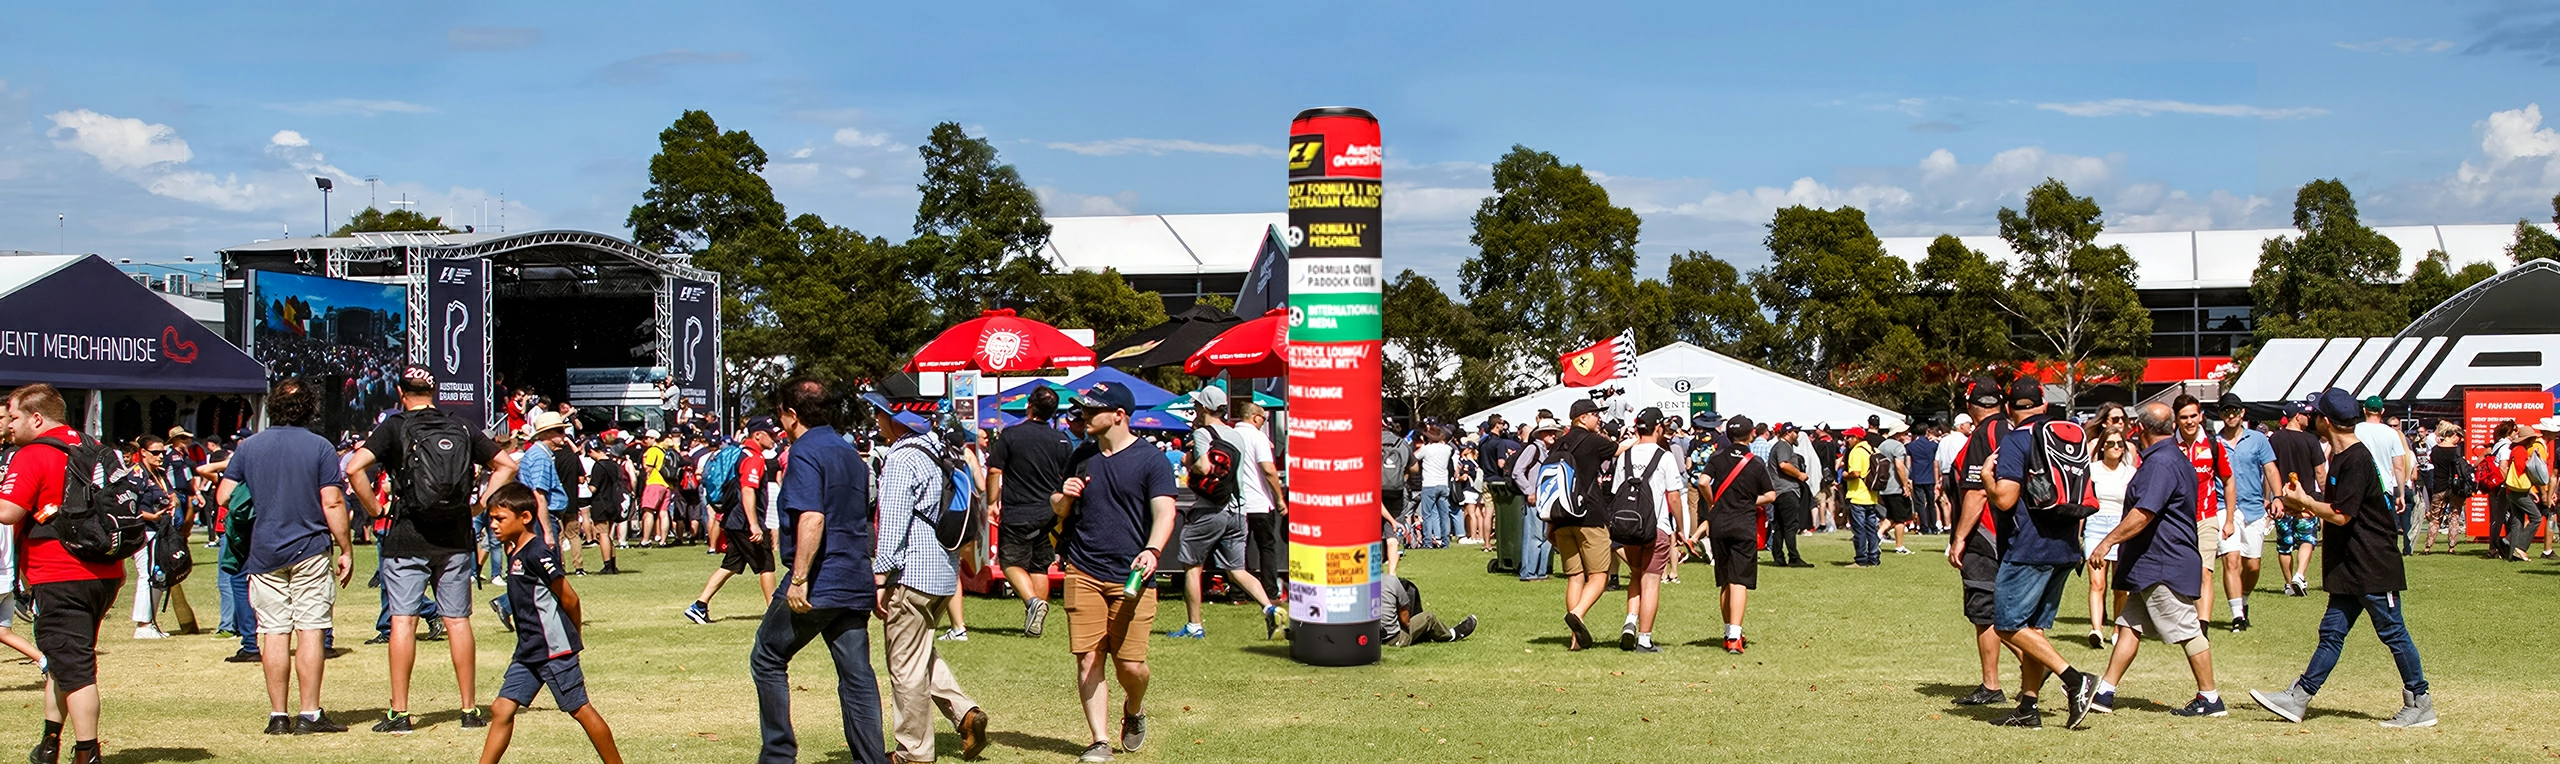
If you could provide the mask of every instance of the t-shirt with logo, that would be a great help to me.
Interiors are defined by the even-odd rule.
[[[124,578],[122,562],[90,563],[71,555],[57,539],[30,540],[28,534],[43,520],[58,510],[63,500],[65,469],[69,456],[61,450],[39,445],[21,446],[10,459],[4,476],[0,476],[0,499],[27,509],[30,520],[16,524],[14,535],[19,547],[25,549],[25,577],[29,585]],[[58,426],[39,435],[74,445],[82,444],[84,437],[67,425]]]
[[[2180,443],[2181,452],[2192,467],[2196,483],[2197,520],[2201,521],[2219,518],[2224,502],[2221,480],[2232,476],[2231,463],[2218,438],[2210,433],[2200,431],[2198,440],[2193,443]]]
[[[472,552],[477,547],[471,514],[467,511],[456,513],[453,519],[442,522],[420,523],[415,509],[392,506],[393,521],[381,538],[380,555],[388,557],[422,557]],[[451,416],[443,412],[404,411],[389,415],[368,435],[361,447],[370,452],[393,483],[405,479],[407,442],[402,432],[402,418],[409,416]],[[468,461],[475,466],[484,465],[496,458],[502,448],[486,435],[474,432],[469,436]]]
[[[1629,448],[1620,458],[1622,479],[1642,479],[1646,481],[1654,508],[1657,531],[1664,534],[1672,533],[1671,515],[1666,493],[1680,491],[1685,483],[1681,458],[1659,445],[1648,443],[1639,443]],[[1641,475],[1649,465],[1653,471]],[[1658,465],[1653,461],[1658,455],[1660,459]]]
[[[2006,443],[2012,427],[2006,419],[1994,418],[1977,424],[1973,434],[1968,437],[1955,462],[1958,473],[1956,481],[1959,490],[1976,491],[1985,489],[1980,469],[1995,451]],[[2023,465],[2023,452],[2020,456]]]
[[[509,551],[506,578],[507,595],[519,643],[512,659],[519,663],[537,663],[573,655],[583,647],[578,628],[558,601],[552,586],[564,577],[557,556],[538,537],[529,532],[522,546]]]

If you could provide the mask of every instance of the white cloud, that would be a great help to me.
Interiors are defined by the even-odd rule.
[[[2453,173],[2429,180],[2399,183],[2385,190],[2380,198],[2391,214],[2415,222],[2501,222],[2521,216],[2539,220],[2550,214],[2551,198],[2560,191],[2560,131],[2545,125],[2538,104],[2528,104],[2522,108],[2495,112],[2473,126],[2479,137],[2479,155],[2462,163]]]
[[[832,137],[835,143],[842,146],[858,148],[872,148],[888,146],[890,139],[886,133],[875,132],[867,133],[855,128],[847,127],[836,130]]]
[[[2348,42],[2342,41],[2334,43],[2335,47],[2356,52],[2406,55],[2416,53],[2442,53],[2457,47],[2456,43],[2442,39],[2389,37],[2376,40],[2360,42]]]
[[[194,156],[187,143],[168,125],[147,123],[138,119],[113,117],[84,109],[49,114],[56,126],[47,132],[59,146],[76,150],[96,158],[102,166],[111,171],[136,169],[164,163],[184,163]]]
[[[2159,114],[2183,114],[2264,119],[2294,119],[2327,115],[2328,110],[2309,107],[2297,107],[2272,109],[2241,104],[2201,104],[2169,100],[2147,100],[2118,98],[2074,103],[2039,103],[2035,108],[2078,117],[2135,116],[2153,116]]]
[[[354,116],[371,117],[383,114],[422,114],[438,111],[432,107],[396,100],[347,99],[343,98],[318,101],[274,105],[269,108],[293,114],[316,116]]]
[[[1062,191],[1050,186],[1034,186],[1033,190],[1040,200],[1044,215],[1055,216],[1132,215],[1130,206],[1136,203],[1138,197],[1135,191],[1124,191],[1111,196],[1093,196]]]
[[[1215,144],[1189,140],[1173,139],[1121,138],[1101,141],[1081,142],[1054,142],[1045,144],[1047,148],[1062,150],[1090,156],[1114,156],[1138,153],[1160,156],[1169,153],[1201,153],[1243,156],[1279,156],[1282,152],[1278,149],[1264,144]]]
[[[298,131],[290,130],[281,130],[271,137],[269,145],[279,147],[304,147],[310,144]]]

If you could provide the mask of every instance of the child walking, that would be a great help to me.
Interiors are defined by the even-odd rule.
[[[570,714],[582,726],[605,764],[622,764],[609,727],[587,696],[577,654],[581,647],[577,626],[582,620],[579,600],[551,549],[529,530],[537,509],[533,491],[519,484],[510,484],[495,491],[488,500],[488,524],[507,550],[505,583],[519,644],[492,707],[489,730],[480,759],[481,764],[497,764],[510,742],[517,709],[531,702],[540,688],[549,687],[559,708]]]

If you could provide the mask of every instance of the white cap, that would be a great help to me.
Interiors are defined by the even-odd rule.
[[[1561,430],[1562,426],[1554,419],[1550,417],[1539,417],[1532,428],[1532,434]]]
[[[2542,419],[2533,426],[2534,429],[2545,432],[2560,432],[2560,416],[2553,416]]]
[[[1960,427],[1967,425],[1972,424],[1973,420],[1969,413],[1958,413],[1954,420],[1953,426]]]

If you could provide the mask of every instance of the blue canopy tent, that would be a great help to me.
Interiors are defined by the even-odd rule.
[[[1153,409],[1173,400],[1177,396],[1170,392],[1118,369],[1106,366],[1070,381],[1065,386],[1080,391],[1098,382],[1110,382],[1125,385],[1132,393],[1136,406],[1142,409]]]
[[[1129,427],[1134,430],[1171,432],[1189,432],[1192,428],[1182,416],[1159,409],[1150,409],[1131,413]]]

